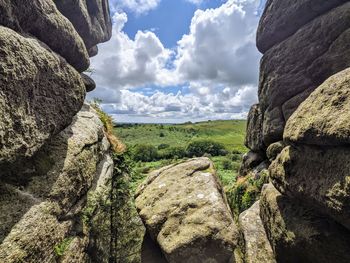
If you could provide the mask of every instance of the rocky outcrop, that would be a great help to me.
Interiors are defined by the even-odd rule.
[[[263,114],[261,112],[260,106],[261,105],[257,104],[252,106],[248,115],[248,119],[246,132],[245,145],[250,149],[255,152],[260,152],[264,151],[264,147],[262,133],[263,118]]]
[[[108,203],[109,193],[103,193],[102,188],[107,187],[112,176],[113,164],[108,154],[109,144],[103,132],[103,125],[94,111],[87,104],[77,115],[70,126],[53,138],[33,157],[11,171],[1,172],[1,184],[5,186],[6,191],[0,193],[1,207],[6,206],[7,210],[2,210],[1,222],[2,228],[0,251],[0,259],[6,262],[44,262],[63,257],[65,251],[56,252],[65,242],[74,247],[82,244],[81,250],[74,249],[74,257],[89,257],[85,254],[88,248],[92,225],[91,223],[98,215],[98,211],[91,214],[89,203],[92,196],[101,195],[100,199]],[[105,262],[109,257],[100,258],[101,262]],[[10,207],[9,202],[19,205]],[[111,218],[106,213],[103,217]],[[65,254],[66,261],[70,256]],[[98,210],[98,205],[92,207]],[[107,238],[103,236],[97,238]]]
[[[314,1],[306,0],[296,1],[268,0],[261,19],[257,36],[257,47],[264,53],[261,63],[259,87],[259,104],[253,105],[248,118],[247,141],[251,142],[253,138],[262,137],[264,148],[259,155],[268,159],[269,167],[270,184],[265,186],[261,194],[260,205],[260,218],[277,262],[348,262],[350,258],[349,183],[349,172],[348,161],[350,154],[348,147],[350,132],[348,123],[350,103],[349,99],[350,81],[350,5],[349,1]],[[244,260],[251,260],[251,253],[257,244],[263,241],[262,234],[253,242],[244,235],[239,244],[246,247]],[[240,216],[243,218],[257,210],[256,205]],[[256,125],[257,114],[251,112],[261,112],[262,125]],[[247,143],[247,147],[256,152],[256,144]],[[252,165],[246,172],[253,171],[259,166]],[[241,224],[241,232],[247,231],[245,226]]]
[[[281,140],[285,124],[289,117],[298,107],[300,103],[304,99],[318,86],[330,76],[344,69],[350,65],[349,56],[350,20],[350,3],[345,3],[317,17],[308,23],[304,25],[294,34],[282,42],[275,45],[266,52],[263,57],[261,63],[259,90],[259,101],[261,109],[264,115],[263,132],[263,140],[266,146],[274,142]]]
[[[330,1],[318,0],[301,0],[297,1],[291,0],[287,0],[283,1],[279,0],[268,0],[263,14],[260,20],[257,35],[257,48],[263,53],[275,45],[281,42],[296,32],[300,28],[314,19],[335,7],[336,7],[348,1],[346,0],[334,0]]]
[[[89,67],[88,49],[97,52],[95,45],[110,38],[111,21],[109,15],[107,0],[95,2],[89,1],[90,27],[91,34],[83,35],[84,25],[77,20],[71,21],[69,15],[59,11],[55,4],[61,1],[43,0],[24,1],[14,0],[2,0],[0,6],[0,112],[0,192],[0,262],[63,262],[108,262],[111,257],[111,209],[111,197],[113,166],[108,139],[105,135],[105,128],[96,112],[88,105],[83,106],[86,91],[95,88],[94,80],[80,74]],[[75,1],[71,1],[71,7],[76,9]]]
[[[179,164],[166,167],[150,174],[144,184],[140,186],[136,194],[136,206],[141,217],[151,238],[158,243],[168,262],[229,262],[236,246],[238,232],[222,190],[214,171],[211,161],[206,158],[197,158]]]
[[[70,20],[83,40],[88,50],[94,49],[96,45],[102,42],[104,42],[110,39],[112,32],[112,26],[110,21],[109,6],[108,0],[62,0],[54,2],[56,5],[59,11]]]
[[[50,0],[37,0],[29,1],[25,6],[21,0],[3,0],[0,4],[0,10],[1,16],[0,21],[0,25],[10,28],[22,35],[30,34],[45,44],[51,49],[66,59],[69,64],[76,68],[79,72],[86,70],[89,66],[89,60],[87,51],[84,43],[74,28],[70,21],[59,12],[56,7],[54,1]]]
[[[320,86],[303,102],[292,117],[287,123],[284,133],[284,139],[290,143],[307,144],[326,146],[348,145],[350,142],[350,128],[349,124],[350,110],[350,68],[332,76]]]

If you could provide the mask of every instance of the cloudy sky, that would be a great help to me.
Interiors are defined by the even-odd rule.
[[[92,59],[93,77],[97,84],[97,89],[88,95],[88,99],[97,98],[103,100],[102,107],[119,122],[141,122],[172,123],[207,120],[245,118],[250,106],[257,101],[258,66],[261,55],[255,47],[255,35],[258,22],[263,6],[263,0],[110,0],[113,20],[113,36],[109,42],[99,45],[99,54]]]

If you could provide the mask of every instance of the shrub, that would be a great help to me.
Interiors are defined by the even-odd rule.
[[[219,143],[209,140],[198,140],[190,143],[187,147],[187,152],[189,157],[200,157],[204,155],[205,154],[209,154],[213,156],[217,156],[222,155],[225,150],[226,153],[226,151],[223,145]]]
[[[165,134],[162,132],[161,131],[159,136],[161,137],[165,137]]]
[[[246,177],[242,177],[238,178],[237,182],[230,187],[225,189],[229,204],[235,217],[238,217],[239,214],[248,209],[259,199],[262,187],[266,183],[268,183],[269,175],[267,170],[263,170],[257,176],[252,173],[247,175]]]
[[[171,147],[164,150],[160,155],[160,159],[174,159],[183,158],[187,156],[187,153],[185,148],[178,146],[174,146],[176,147]]]
[[[96,111],[100,119],[104,126],[105,134],[109,141],[111,145],[114,152],[117,153],[121,153],[125,152],[126,148],[124,144],[115,136],[113,131],[114,129],[113,121],[111,116],[110,116],[102,110],[100,106],[101,100],[97,99],[94,99],[90,104],[92,108]]]
[[[232,161],[231,161],[228,159],[224,159],[222,162],[222,166],[224,170],[233,170],[233,165]]]
[[[162,150],[170,147],[170,145],[168,144],[161,144],[158,146],[158,150]]]
[[[133,152],[133,159],[136,161],[149,162],[157,160],[158,156],[158,154],[157,150],[154,146],[145,144],[143,145],[136,145]]]

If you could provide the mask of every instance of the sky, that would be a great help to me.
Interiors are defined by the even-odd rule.
[[[251,105],[257,102],[258,67],[261,56],[255,45],[257,24],[264,5],[264,0],[110,0],[113,25],[112,40],[99,45],[99,54],[91,59],[92,76],[98,87],[88,95],[88,100],[98,98],[102,100],[101,108],[114,117],[115,122],[162,123],[176,123],[223,119],[242,119],[246,117]]]

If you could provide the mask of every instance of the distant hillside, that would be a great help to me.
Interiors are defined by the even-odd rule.
[[[120,124],[115,127],[115,132],[120,139],[125,143],[130,146],[141,144],[150,144],[157,147],[162,144],[168,144],[171,146],[185,146],[192,141],[202,139],[209,139],[223,144],[229,152],[234,150],[240,152],[244,152],[247,150],[244,145],[246,122],[245,120],[220,120],[218,121],[211,121],[195,123],[173,124],[174,125],[164,124]]]

